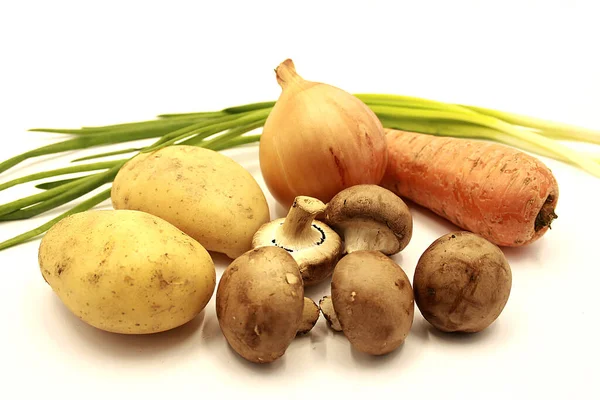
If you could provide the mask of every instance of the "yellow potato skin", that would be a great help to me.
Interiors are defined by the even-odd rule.
[[[174,225],[201,243],[207,250],[222,253],[233,259],[251,249],[252,237],[259,227],[270,220],[268,204],[260,187],[250,173],[232,159],[218,152],[193,146],[180,145],[166,147],[151,153],[144,153],[135,157],[123,166],[115,178],[112,188],[111,196],[113,207],[119,209],[141,210],[160,217]]]
[[[95,327],[106,331],[127,334],[147,334],[168,330],[184,324],[194,318],[205,308],[215,289],[216,281],[215,266],[208,252],[197,242],[164,220],[143,212],[124,210],[96,210],[75,214],[62,220],[50,229],[41,241],[38,256],[42,275],[67,308],[82,320]]]

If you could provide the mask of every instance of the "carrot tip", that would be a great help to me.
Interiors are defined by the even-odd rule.
[[[554,219],[558,219],[558,215],[555,212],[554,196],[549,195],[546,200],[540,211],[536,217],[534,230],[537,232],[547,226],[551,230],[551,225]]]

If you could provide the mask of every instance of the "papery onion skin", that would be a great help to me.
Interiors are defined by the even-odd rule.
[[[268,189],[274,198],[285,207],[291,206],[295,197],[302,195],[314,197],[327,203],[333,196],[345,188],[359,184],[379,184],[385,172],[387,161],[386,139],[382,124],[373,112],[358,98],[338,88],[322,83],[306,81],[296,74],[292,61],[288,59],[276,68],[277,79],[283,91],[266,121],[260,141],[259,154],[261,171]]]

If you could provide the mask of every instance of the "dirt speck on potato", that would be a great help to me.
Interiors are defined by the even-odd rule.
[[[100,275],[95,273],[91,273],[93,274],[88,275],[88,282],[92,285],[97,285],[100,279]]]

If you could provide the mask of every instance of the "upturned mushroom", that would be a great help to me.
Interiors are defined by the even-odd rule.
[[[342,253],[342,242],[340,236],[322,221],[315,220],[316,216],[326,210],[326,205],[318,199],[305,196],[297,196],[286,217],[277,219],[262,225],[253,238],[253,248],[268,246],[275,246],[286,250],[296,261],[301,274],[304,286],[314,285],[330,277],[336,264]]]
[[[414,315],[414,295],[409,279],[400,266],[379,251],[356,251],[342,258],[334,270],[331,286],[331,301],[326,297],[320,301],[321,309],[331,328],[342,331],[354,348],[362,352],[373,355],[382,355],[392,352],[403,343],[412,326]]]
[[[288,347],[297,334],[307,333],[316,324],[319,314],[313,301],[304,297],[304,290],[301,277],[295,261],[285,250],[277,247],[264,247],[248,251],[237,258],[226,268],[219,282],[216,295],[216,314],[221,330],[232,349],[246,360],[256,363],[270,363],[283,356]]]
[[[393,255],[403,250],[408,244],[412,238],[413,220],[408,207],[401,198],[389,190],[376,185],[365,185],[352,186],[336,194],[328,204],[324,216],[325,223],[335,230],[343,239],[346,253],[362,250],[376,250],[388,255]]]

